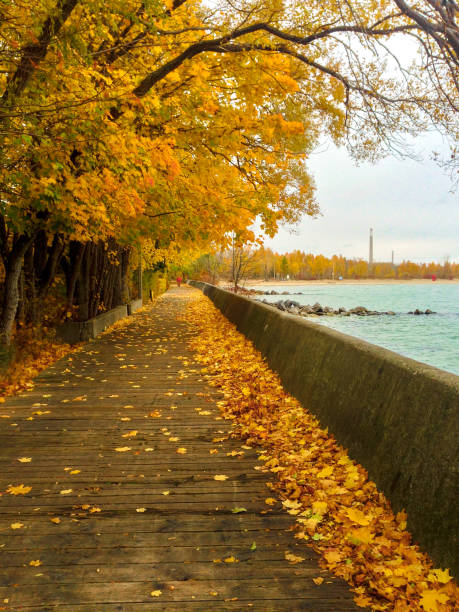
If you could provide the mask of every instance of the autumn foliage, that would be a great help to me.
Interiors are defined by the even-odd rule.
[[[281,498],[285,510],[297,518],[296,537],[320,553],[322,566],[348,581],[352,585],[357,605],[375,610],[445,612],[455,609],[459,601],[459,592],[447,569],[434,569],[430,560],[412,541],[406,529],[407,517],[404,512],[393,513],[388,501],[369,478],[364,468],[354,462],[329,433],[321,428],[316,418],[284,391],[278,377],[267,366],[260,354],[204,296],[198,296],[191,302],[185,319],[201,332],[191,340],[191,347],[204,367],[202,371],[211,384],[220,388],[224,395],[220,405],[223,415],[234,422],[234,435],[243,437],[249,444],[260,448],[259,459],[263,462],[264,470],[273,473],[273,488]],[[294,557],[293,563],[302,561],[301,557]],[[266,498],[268,506],[276,501]]]
[[[346,145],[356,158],[375,159],[393,150],[401,134],[416,134],[433,121],[449,138],[457,135],[456,25],[455,14],[421,1],[422,16],[400,0],[377,2],[274,2],[266,0],[209,3],[181,0],[115,0],[109,3],[99,0],[5,0],[0,7],[0,278],[1,285],[0,346],[9,346],[16,319],[36,324],[42,321],[50,293],[61,301],[60,316],[81,320],[129,300],[129,276],[140,245],[152,255],[148,266],[183,260],[184,253],[226,245],[233,231],[243,240],[253,239],[252,224],[258,218],[263,231],[272,236],[281,223],[295,223],[302,215],[318,213],[313,181],[307,169],[307,157],[323,136]],[[420,44],[420,60],[407,67],[386,45],[394,37],[406,36]]]

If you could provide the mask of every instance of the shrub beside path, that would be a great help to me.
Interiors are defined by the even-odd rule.
[[[0,610],[64,610],[68,612],[96,611],[187,610],[339,611],[358,610],[347,585],[319,567],[316,554],[293,537],[294,518],[285,513],[279,502],[265,502],[273,496],[254,450],[229,436],[232,423],[222,419],[218,408],[219,392],[202,379],[199,365],[186,345],[195,332],[180,317],[187,303],[188,289],[175,289],[119,326],[48,368],[37,378],[33,389],[0,404]]]

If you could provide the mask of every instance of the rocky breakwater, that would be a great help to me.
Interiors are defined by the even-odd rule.
[[[371,316],[386,315],[393,316],[397,313],[391,310],[383,311],[370,310],[363,306],[359,306],[349,309],[342,307],[336,309],[316,303],[313,305],[302,305],[296,301],[287,299],[269,303],[266,299],[261,301],[265,304],[274,307],[284,312],[300,316],[307,317],[336,316],[344,316],[348,317],[354,315],[364,317]],[[422,315],[436,314],[429,309],[423,311],[416,309],[415,311],[411,311],[407,314]]]

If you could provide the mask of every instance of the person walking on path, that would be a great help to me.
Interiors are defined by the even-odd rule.
[[[179,274],[176,279],[177,284],[178,288],[180,288],[182,281],[183,280],[181,275]]]

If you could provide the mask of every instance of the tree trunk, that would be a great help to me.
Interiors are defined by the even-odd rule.
[[[87,245],[77,241],[70,241],[68,260],[62,259],[62,264],[66,277],[66,312],[70,310],[74,303],[75,293],[77,282],[80,275],[82,261]]]
[[[4,292],[1,315],[0,316],[0,358],[8,355],[10,351],[11,338],[16,314],[19,301],[19,282],[22,266],[23,257],[33,240],[33,237],[23,235],[15,239],[10,252],[5,262],[5,273]]]

